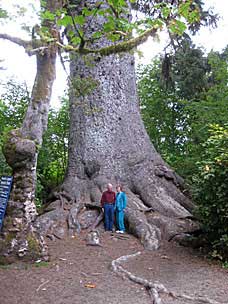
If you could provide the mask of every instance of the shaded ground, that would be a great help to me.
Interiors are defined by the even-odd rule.
[[[102,247],[86,246],[83,235],[77,238],[70,238],[65,241],[58,241],[50,243],[51,261],[48,265],[40,267],[21,265],[15,265],[0,269],[0,304],[81,304],[104,304],[123,304],[127,303],[138,304],[151,304],[150,298],[145,290],[140,286],[116,276],[111,270],[110,265],[111,261],[119,256],[134,253],[143,249],[135,238],[131,236],[126,240],[118,239],[106,232],[102,237]],[[154,281],[159,281],[175,291],[189,294],[204,295],[220,302],[228,304],[228,271],[199,257],[191,250],[171,244],[164,244],[158,252],[144,252],[139,256],[125,263],[124,267],[138,275]],[[165,304],[187,303],[170,299],[164,299]]]
[[[228,270],[222,269],[220,265],[205,259],[189,248],[185,248],[181,247],[176,244],[163,244],[162,248],[158,251],[152,253],[144,251],[141,255],[133,260],[129,259],[129,261],[125,263],[124,267],[138,276],[145,278],[152,281],[156,281],[164,284],[167,289],[178,294],[184,294],[199,297],[205,297],[223,303],[228,304]],[[175,300],[171,298],[165,299],[164,297],[164,304],[177,304],[192,303],[194,302],[179,300]]]

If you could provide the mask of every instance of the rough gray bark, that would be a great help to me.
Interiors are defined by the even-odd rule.
[[[0,243],[0,252],[6,256],[30,257],[35,258],[40,255],[46,255],[46,249],[43,238],[38,235],[33,227],[33,223],[37,214],[35,203],[36,169],[37,165],[37,158],[39,147],[42,143],[42,136],[47,126],[49,105],[51,96],[52,88],[56,73],[55,70],[57,48],[55,44],[50,44],[36,55],[37,63],[37,72],[28,109],[21,128],[17,130],[13,130],[9,133],[4,146],[4,153],[7,161],[13,171],[13,186],[7,210],[7,216],[4,222],[3,238]],[[53,12],[61,5],[61,1],[48,0],[46,4],[46,9]],[[51,33],[55,38],[56,30],[55,22],[44,21],[44,25],[48,27]]]
[[[171,222],[181,218],[182,220],[181,232],[187,232],[190,220],[186,221],[191,215],[193,204],[181,191],[182,181],[164,162],[151,143],[141,120],[139,103],[137,98],[135,72],[134,58],[133,54],[121,54],[104,57],[94,56],[84,56],[76,54],[71,57],[70,71],[72,82],[70,101],[70,126],[69,149],[69,162],[63,188],[73,196],[77,202],[98,202],[106,184],[111,181],[114,185],[120,183],[124,185],[129,199],[126,218],[130,230],[140,238],[146,248],[153,249],[158,248],[161,235],[160,223],[149,221],[146,211],[148,207],[157,214],[167,218]],[[94,31],[98,30],[104,21],[103,16],[96,20],[90,20],[87,25],[87,37]],[[109,45],[110,41],[101,38],[93,47],[103,47]],[[94,1],[87,1],[87,5],[93,5]],[[170,230],[168,224],[165,230]],[[173,234],[168,231],[169,236]]]

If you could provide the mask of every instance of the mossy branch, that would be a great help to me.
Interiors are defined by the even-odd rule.
[[[70,45],[66,45],[66,46],[58,42],[57,41],[58,46],[69,52],[76,52],[84,54],[99,54],[103,56],[107,56],[113,54],[124,52],[127,52],[135,48],[141,44],[145,42],[146,42],[149,37],[154,37],[156,34],[159,28],[157,28],[153,27],[153,28],[147,30],[136,38],[133,38],[126,41],[120,42],[114,45],[109,46],[96,49],[86,48],[80,49],[79,47],[77,48]]]
[[[11,36],[7,34],[0,33],[0,39],[5,39],[25,48],[25,50],[30,56],[35,54],[38,52],[45,51],[51,45],[55,44],[59,47],[68,52],[75,52],[83,54],[98,54],[102,56],[107,56],[113,54],[124,52],[127,52],[135,48],[146,41],[150,37],[155,36],[159,28],[160,27],[154,27],[147,30],[136,38],[128,39],[130,40],[120,42],[116,44],[96,49],[75,47],[71,45],[64,45],[57,40],[53,39],[49,45],[42,45],[41,40],[36,40],[36,47],[34,48],[33,40],[27,41],[17,37]]]

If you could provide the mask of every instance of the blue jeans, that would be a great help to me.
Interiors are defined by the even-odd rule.
[[[105,225],[105,230],[108,231],[112,231],[113,227],[114,219],[114,204],[111,204],[105,203],[104,206]]]
[[[118,229],[118,230],[123,231],[125,231],[124,220],[124,212],[125,211],[121,210],[122,211],[116,210],[116,221]]]

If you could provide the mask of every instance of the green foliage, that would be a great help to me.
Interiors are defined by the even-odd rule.
[[[41,211],[42,211],[42,206],[44,197],[43,195],[44,187],[41,180],[42,176],[38,173],[37,174],[36,188],[35,197],[35,202],[38,213]]]
[[[152,141],[156,148],[166,160],[177,172],[188,180],[192,184],[192,176],[197,170],[196,162],[200,160],[202,149],[201,144],[208,138],[208,124],[219,124],[223,125],[228,119],[227,104],[227,81],[228,77],[227,62],[227,49],[220,54],[212,52],[206,57],[201,49],[197,48],[187,39],[185,39],[175,53],[168,54],[154,60],[150,65],[138,67],[138,91],[140,99],[141,111],[145,126]]]
[[[227,188],[228,180],[228,124],[223,127],[217,125],[211,125],[209,129],[210,135],[206,141],[202,146],[203,147],[202,160],[198,163],[199,169],[198,173],[194,177],[194,197],[198,203],[197,208],[197,213],[202,223],[206,233],[217,254],[228,257],[228,186]]]
[[[51,109],[49,113],[48,124],[48,128],[44,135],[42,148],[39,153],[38,162],[38,176],[40,180],[39,197],[43,200],[46,196],[49,191],[58,185],[63,181],[68,159],[68,144],[69,122],[69,103],[67,98],[63,98],[60,109],[58,110]]]
[[[141,66],[138,71],[138,88],[140,100],[142,117],[149,135],[156,148],[167,162],[190,184],[195,200],[198,204],[197,214],[201,221],[208,238],[213,247],[212,256],[221,259],[228,256],[228,168],[228,128],[227,124],[228,118],[227,104],[228,100],[228,48],[221,52],[210,52],[206,57],[201,50],[194,47],[188,40],[182,42],[182,47],[167,57],[157,58],[148,66]]]
[[[67,37],[70,44],[77,47],[83,48],[87,42],[93,42],[101,37],[106,38],[112,41],[129,40],[134,29],[136,34],[140,34],[149,28],[166,29],[171,33],[174,40],[176,35],[181,36],[186,30],[190,28],[194,31],[198,29],[200,24],[204,24],[206,19],[209,20],[213,19],[214,15],[203,9],[203,2],[199,1],[183,0],[179,1],[175,0],[171,3],[157,0],[152,1],[148,4],[144,1],[138,1],[132,0],[130,1],[134,7],[147,13],[138,17],[134,18],[134,22],[129,22],[129,17],[128,12],[130,3],[126,0],[110,0],[106,1],[97,1],[91,4],[75,2],[65,3],[63,7],[55,10],[47,7],[47,1],[41,1],[41,10],[39,14],[41,26],[45,26],[46,22],[53,22],[57,21],[57,25],[61,28],[63,34],[67,32]],[[106,20],[98,31],[93,33],[92,37],[88,37],[86,23],[91,23],[102,16]],[[41,27],[40,33],[43,32]],[[51,37],[51,32],[49,36]]]
[[[0,175],[6,175],[11,174],[11,168],[7,164],[4,156],[2,152],[3,143],[4,143],[5,134],[7,134],[10,129],[14,129],[18,128],[21,124],[26,111],[29,100],[29,93],[25,84],[19,84],[13,80],[11,80],[6,83],[2,85],[4,93],[0,98]]]
[[[222,266],[224,269],[228,269],[228,261],[224,261],[226,262],[223,262]]]
[[[174,40],[189,29],[193,32],[197,31],[201,25],[216,24],[217,16],[210,10],[204,10],[204,1],[198,0],[194,1],[188,0],[175,0],[171,2],[154,0],[150,1],[138,0],[131,0],[130,2],[134,9],[144,12],[144,14],[136,15],[133,22],[129,17],[129,0],[121,0],[96,1],[89,3],[81,1],[64,1],[56,3],[49,1],[41,0],[36,2],[32,1],[23,5],[17,4],[12,5],[11,10],[7,5],[7,9],[10,11],[10,15],[5,8],[0,7],[0,20],[3,18],[11,22],[16,19],[19,26],[31,34],[36,26],[40,28],[36,35],[36,39],[39,37],[44,44],[56,41],[56,31],[53,31],[52,26],[59,25],[62,40],[72,46],[77,47],[81,50],[100,38],[107,39],[115,42],[122,40],[128,41],[132,36],[132,31],[134,30],[135,35],[140,35],[146,30],[153,28],[159,30],[165,29],[169,31]],[[91,24],[103,16],[105,21],[102,25],[99,21],[97,22],[101,25],[98,30],[93,32],[92,35],[88,35],[88,26],[85,24]],[[37,19],[36,24],[25,24],[24,20],[32,16],[32,20]]]
[[[138,89],[140,100],[142,117],[149,135],[158,151],[164,154],[164,153],[168,155],[173,152],[178,150],[181,152],[184,141],[185,143],[186,131],[184,131],[186,122],[186,114],[184,111],[184,100],[182,100],[173,92],[164,88],[161,82],[161,77],[159,77],[161,65],[160,59],[155,59],[152,64],[145,67],[141,66],[138,70]]]
[[[208,63],[208,59],[201,48],[196,48],[192,43],[190,39],[186,38],[181,41],[181,45],[177,49],[173,55],[172,52],[169,56],[170,64],[169,78],[164,80],[167,86],[173,88],[177,93],[180,98],[190,101],[198,101],[202,100],[203,96],[203,92],[208,90],[208,74],[211,69]],[[170,83],[167,82],[170,81]]]
[[[8,16],[8,15],[7,11],[3,9],[0,7],[0,20],[3,19],[7,18]]]
[[[11,80],[6,83],[2,85],[4,93],[1,97],[0,100],[0,113],[1,127],[1,131],[6,127],[12,126],[14,128],[18,128],[18,127],[23,120],[25,113],[29,100],[29,93],[27,88],[25,84],[18,84],[15,80]]]
[[[48,123],[48,127],[43,139],[43,144],[39,152],[37,172],[36,197],[36,204],[38,209],[41,209],[42,204],[50,190],[57,186],[62,182],[65,172],[67,164],[68,139],[69,121],[69,113],[68,98],[63,98],[60,109],[57,110],[51,109],[49,114]],[[1,133],[0,142],[0,175],[7,175],[12,173],[10,168],[6,162],[2,151],[5,135],[11,129],[16,129],[21,126],[30,98],[29,93],[25,85],[19,84],[12,80],[3,85],[5,93],[0,97],[0,135]]]

